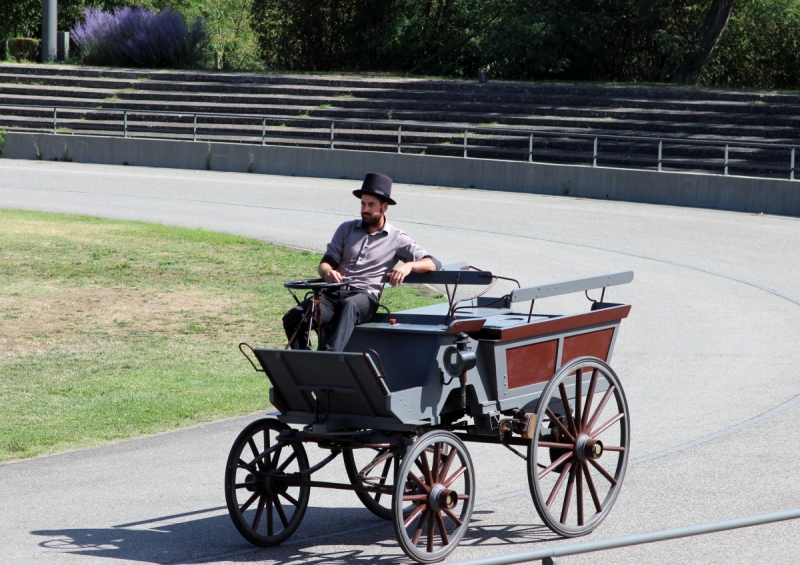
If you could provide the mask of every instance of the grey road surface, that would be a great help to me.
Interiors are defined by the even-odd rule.
[[[627,269],[636,271],[633,284],[608,290],[608,299],[633,303],[632,315],[623,323],[612,364],[624,384],[632,414],[632,461],[621,496],[609,518],[589,539],[615,536],[800,506],[800,323],[800,220],[789,218],[578,199],[396,184],[389,219],[444,262],[461,260],[533,284]],[[306,520],[287,544],[271,549],[255,549],[238,536],[224,510],[223,467],[231,442],[254,415],[88,450],[0,465],[0,563],[110,563],[122,560],[146,563],[406,563],[390,528],[361,507],[352,493],[313,490]],[[0,160],[0,207],[76,213],[219,230],[321,252],[338,223],[357,216],[358,202],[351,194],[358,181]],[[524,462],[500,447],[470,446],[476,466],[478,503],[470,531],[450,561],[566,543],[541,526],[528,494]],[[800,523],[789,523],[562,560],[558,563],[795,563],[800,552]],[[587,309],[585,298],[570,296],[538,302],[536,310],[563,313]],[[320,475],[335,481],[345,477],[336,464]]]

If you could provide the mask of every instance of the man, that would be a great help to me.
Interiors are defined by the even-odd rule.
[[[338,227],[318,267],[319,276],[329,283],[350,279],[349,288],[322,292],[321,323],[329,330],[320,349],[331,351],[343,351],[356,325],[371,321],[377,310],[379,297],[385,281],[394,286],[400,285],[408,274],[426,272],[441,269],[441,263],[417,245],[407,234],[388,223],[385,216],[388,206],[397,204],[391,197],[392,178],[378,173],[367,173],[361,188],[352,192],[361,202],[361,219],[345,222]],[[307,299],[287,312],[283,319],[284,328],[293,349],[304,348],[308,340],[307,321],[301,325],[301,319],[312,301]],[[404,261],[402,265],[397,265],[398,260]]]

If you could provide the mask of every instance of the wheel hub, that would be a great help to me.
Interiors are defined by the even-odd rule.
[[[267,494],[274,497],[287,492],[289,485],[288,477],[282,476],[267,476],[265,480],[265,489]]]
[[[601,441],[593,438],[586,434],[582,434],[578,439],[575,445],[575,455],[579,460],[584,461],[588,459],[599,459],[603,453],[603,445]]]
[[[443,510],[451,510],[455,508],[458,502],[458,495],[456,491],[446,488],[443,484],[437,483],[432,488],[427,501],[430,508],[435,512],[439,512]]]

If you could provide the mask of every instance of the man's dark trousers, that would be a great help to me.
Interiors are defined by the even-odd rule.
[[[322,292],[321,297],[321,308],[323,329],[327,326],[333,327],[333,333],[323,331],[323,349],[329,351],[343,351],[356,325],[368,322],[374,317],[378,306],[378,300],[370,292],[347,290],[340,290],[331,292]],[[312,299],[307,299],[287,312],[283,319],[283,324],[288,340],[297,332],[295,339],[291,344],[291,349],[303,349],[308,341],[308,318],[302,323],[302,327],[297,331],[304,314],[311,305]],[[316,314],[313,326],[316,327]]]

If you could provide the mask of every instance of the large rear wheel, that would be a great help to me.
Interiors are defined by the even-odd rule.
[[[618,377],[608,365],[596,358],[584,357],[570,362],[559,370],[544,389],[537,408],[537,429],[529,446],[528,459],[528,473],[529,485],[535,507],[543,522],[553,531],[565,537],[575,537],[590,533],[606,518],[618,495],[625,475],[629,455],[630,423],[627,402]]]

